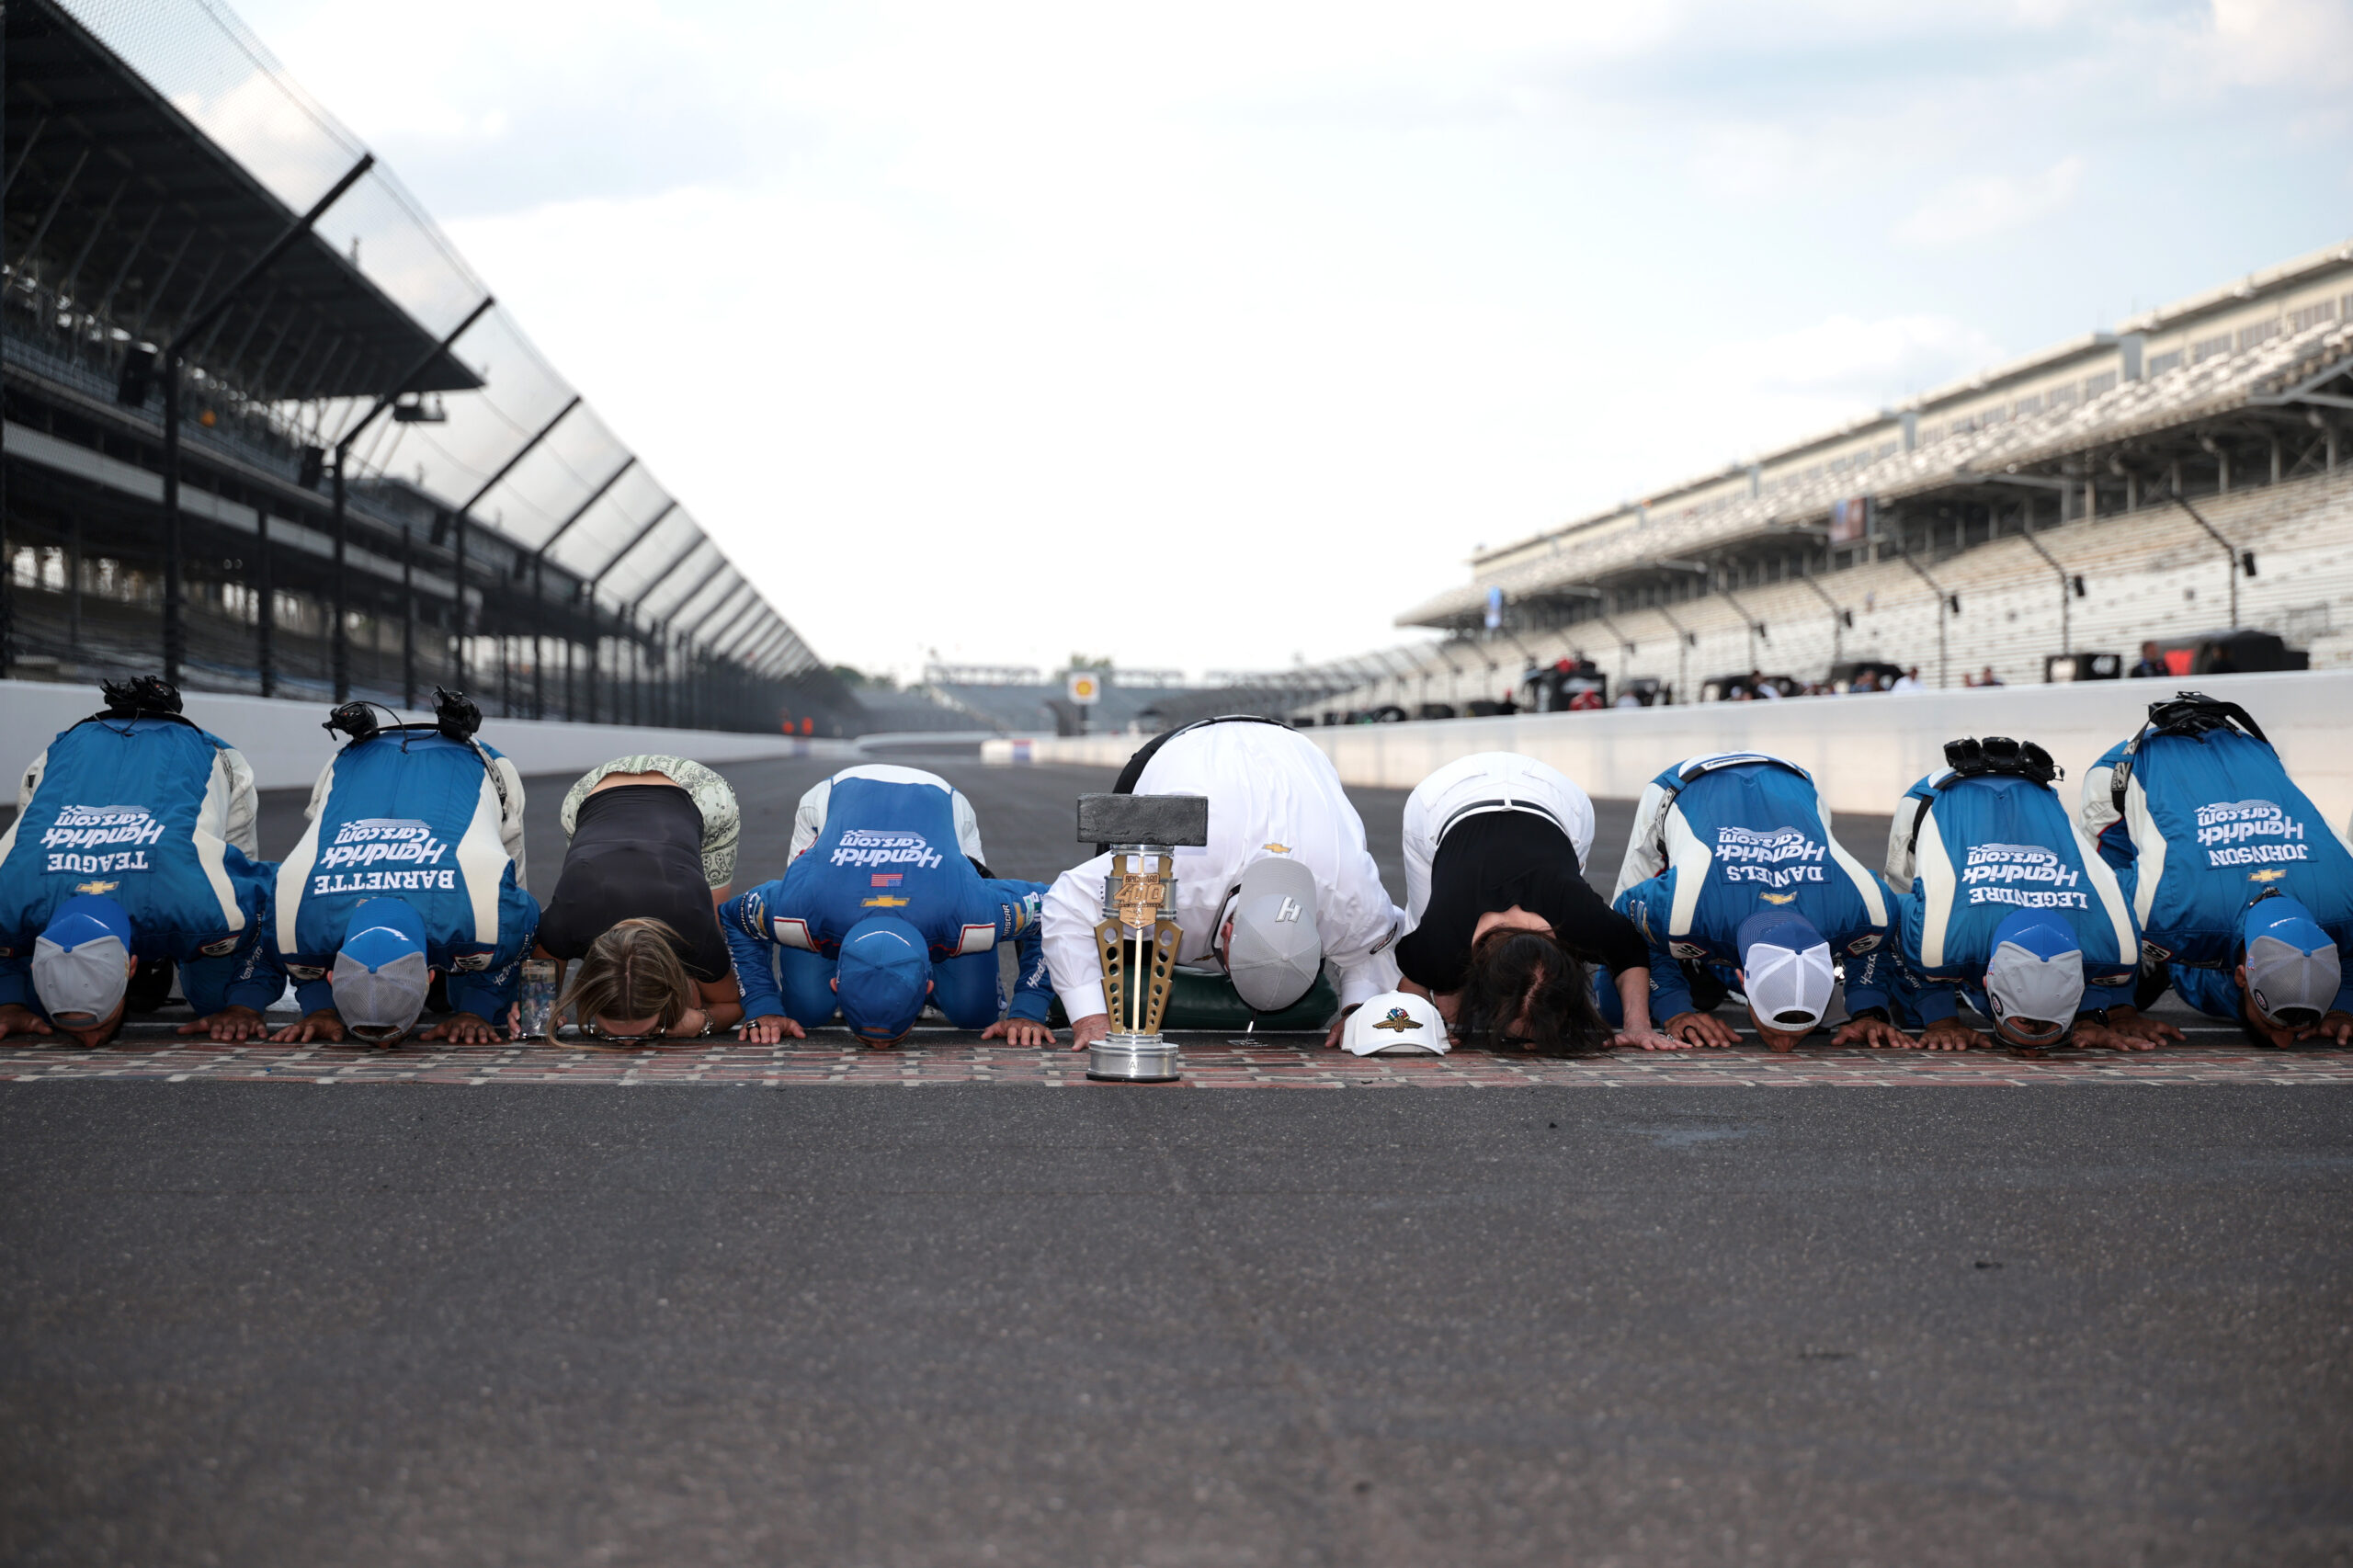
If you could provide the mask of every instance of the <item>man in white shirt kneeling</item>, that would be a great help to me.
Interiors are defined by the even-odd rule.
[[[1213,966],[1214,973],[1179,968],[1162,1026],[1170,1029],[1237,1028],[1252,1020],[1285,1028],[1327,1028],[1327,1043],[1336,1043],[1347,1012],[1398,983],[1392,947],[1403,922],[1367,849],[1364,827],[1327,757],[1312,743],[1274,720],[1238,716],[1210,720],[1164,734],[1135,754],[1113,789],[1124,794],[1200,794],[1208,799],[1208,845],[1174,850],[1179,966]],[[1044,901],[1044,954],[1079,1051],[1105,1038],[1110,1029],[1096,936],[1111,856],[1106,852],[1062,874]]]

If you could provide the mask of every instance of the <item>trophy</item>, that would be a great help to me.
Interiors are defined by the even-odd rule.
[[[1182,935],[1174,916],[1176,884],[1173,855],[1176,847],[1207,844],[1208,803],[1205,796],[1098,793],[1078,799],[1078,837],[1108,847],[1112,861],[1105,884],[1102,922],[1096,927],[1111,1033],[1091,1048],[1087,1076],[1108,1081],[1162,1082],[1176,1078],[1177,1048],[1159,1033]]]

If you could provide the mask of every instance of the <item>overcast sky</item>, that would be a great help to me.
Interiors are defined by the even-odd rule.
[[[608,0],[405,0],[396,13],[330,0],[242,0],[237,8],[297,77],[394,166],[547,352],[830,660],[912,674],[926,657],[1059,665],[1074,651],[1148,665],[1258,668],[1394,642],[1393,615],[1466,574],[1467,553],[1654,489],[1972,369],[2353,234],[2353,2],[2065,0],[1337,4],[620,4]]]

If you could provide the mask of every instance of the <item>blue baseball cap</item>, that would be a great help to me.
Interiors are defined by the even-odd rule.
[[[425,928],[420,912],[400,899],[378,898],[362,901],[352,908],[332,971],[334,1005],[346,1024],[360,1038],[389,1041],[406,1032],[424,1009],[431,979],[425,949]]]
[[[65,901],[57,909],[40,935],[70,949],[89,940],[110,936],[129,946],[132,937],[132,926],[127,913],[118,902],[103,895],[81,894]]]
[[[2063,1036],[2071,1026],[2086,987],[2080,941],[2069,926],[2039,911],[2018,910],[2006,916],[1995,928],[1984,984],[1995,1023],[2008,1028],[2018,1043],[2045,1045]]]
[[[2242,917],[2247,993],[2257,1010],[2275,1024],[2295,1026],[2315,1022],[2332,1005],[2342,983],[2342,959],[2336,944],[2304,904],[2282,894],[2257,901]]]
[[[132,927],[128,915],[118,902],[101,895],[82,894],[62,903],[36,940],[30,966],[36,994],[52,1021],[86,1018],[94,1024],[112,1015],[122,1001],[128,983]]]
[[[927,946],[918,931],[903,919],[880,915],[858,923],[842,941],[835,978],[839,1005],[845,1023],[861,1039],[888,1041],[903,1036],[919,1017],[930,990],[931,968]]]

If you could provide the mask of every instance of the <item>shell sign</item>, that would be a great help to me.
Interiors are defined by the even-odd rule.
[[[1067,678],[1066,695],[1071,702],[1084,705],[1092,704],[1098,700],[1101,694],[1102,681],[1098,674],[1087,671],[1071,671]]]

